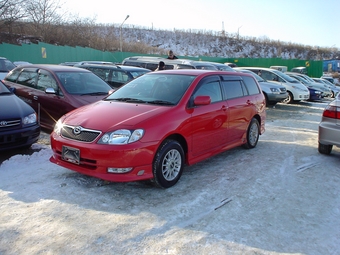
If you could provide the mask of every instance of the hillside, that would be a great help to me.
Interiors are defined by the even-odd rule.
[[[171,31],[161,30],[140,29],[131,27],[122,28],[122,36],[126,49],[130,43],[134,45],[137,43],[148,45],[158,48],[160,52],[166,52],[166,50],[171,49],[178,55],[185,56],[200,56],[223,57],[230,58],[234,57],[241,58],[274,58],[278,57],[284,59],[304,59],[315,60],[336,59],[340,54],[339,49],[335,48],[324,48],[270,40],[269,38],[248,38],[226,33],[224,35],[207,31],[185,31],[175,30]],[[119,29],[116,34],[119,37]]]

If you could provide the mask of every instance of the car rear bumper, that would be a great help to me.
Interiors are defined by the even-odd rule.
[[[319,125],[318,139],[319,143],[326,145],[335,145],[340,147],[340,125],[334,124],[336,123],[325,122],[321,122]]]

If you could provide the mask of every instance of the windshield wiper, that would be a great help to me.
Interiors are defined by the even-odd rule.
[[[128,102],[141,103],[146,103],[146,101],[134,98],[116,98],[111,100],[115,100],[124,102]]]
[[[89,93],[85,93],[81,94],[81,96],[88,95],[108,95],[108,92],[91,92]]]
[[[169,101],[159,100],[152,100],[154,101],[149,101],[146,103],[154,104],[169,105],[174,105],[174,103]]]
[[[10,92],[5,91],[7,92],[0,92],[0,95],[2,95],[13,94]]]

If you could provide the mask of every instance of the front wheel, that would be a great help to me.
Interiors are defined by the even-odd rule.
[[[319,143],[318,145],[318,149],[319,153],[329,155],[331,153],[332,149],[333,146],[331,145],[327,145]]]
[[[157,186],[164,188],[168,188],[176,184],[180,178],[183,171],[184,165],[184,152],[182,147],[177,141],[171,140],[165,140],[161,145],[156,154],[153,164],[153,169],[154,181]]]
[[[282,102],[286,104],[290,104],[293,103],[294,100],[293,95],[292,93],[288,91],[288,97],[283,100]]]
[[[250,149],[256,147],[259,138],[260,130],[260,126],[258,120],[255,118],[253,118],[250,123],[247,132],[247,141],[244,145],[245,148]]]

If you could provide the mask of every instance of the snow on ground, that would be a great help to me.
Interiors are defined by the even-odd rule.
[[[160,189],[145,183],[109,183],[73,172],[48,162],[52,152],[48,144],[34,144],[36,151],[31,155],[14,155],[0,165],[0,254],[206,254],[340,254],[340,174],[339,170],[340,148],[334,148],[330,156],[320,155],[317,150],[317,129],[325,103],[303,103],[291,105],[280,104],[267,110],[266,133],[261,136],[257,148],[250,150],[236,148],[185,169],[180,181],[170,189]]]

